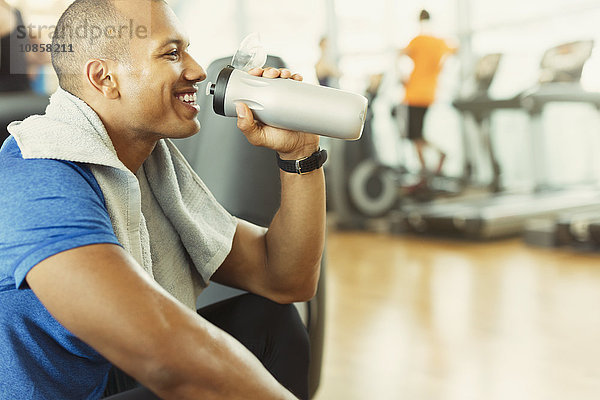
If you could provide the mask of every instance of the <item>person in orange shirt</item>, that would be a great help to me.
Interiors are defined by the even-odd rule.
[[[399,55],[406,55],[412,59],[414,66],[409,78],[405,83],[405,94],[404,103],[408,105],[408,138],[414,143],[422,170],[422,178],[420,184],[425,184],[426,163],[423,152],[425,147],[431,147],[439,153],[439,162],[435,171],[436,175],[441,172],[446,155],[441,149],[424,139],[423,132],[423,126],[424,118],[429,107],[434,102],[438,76],[442,68],[446,56],[456,52],[457,48],[449,46],[443,39],[436,37],[429,33],[429,26],[430,16],[428,11],[422,10],[419,16],[419,21],[421,26],[420,33],[410,41],[406,48],[399,50]]]

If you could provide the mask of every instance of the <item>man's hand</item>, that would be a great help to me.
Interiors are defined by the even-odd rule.
[[[255,120],[250,108],[245,103],[236,103],[236,109],[238,116],[237,126],[244,134],[250,143],[256,146],[264,147],[272,149],[278,152],[283,159],[297,159],[308,156],[315,152],[318,148],[319,144],[319,136],[312,134],[286,130],[272,127]],[[249,71],[249,75],[260,76],[267,78],[274,78],[291,79],[302,82],[303,78],[300,74],[292,74],[288,69],[264,68],[255,68]]]

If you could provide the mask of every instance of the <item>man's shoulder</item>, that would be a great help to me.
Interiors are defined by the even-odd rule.
[[[89,167],[84,164],[64,160],[35,158],[27,159],[23,158],[18,145],[13,137],[9,137],[2,146],[0,150],[0,176],[8,176],[25,172],[37,173],[45,178],[64,178],[63,174],[69,176],[76,177],[83,174],[85,178],[93,176]]]
[[[29,192],[47,192],[58,191],[63,193],[72,191],[89,190],[100,194],[99,187],[90,169],[86,165],[63,160],[47,159],[24,159],[14,138],[10,136],[5,142],[0,150],[0,192],[12,195],[25,194]]]

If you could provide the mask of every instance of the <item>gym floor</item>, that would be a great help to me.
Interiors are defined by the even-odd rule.
[[[322,382],[315,400],[337,399],[484,400],[510,400],[597,399],[600,392],[600,255],[528,247],[519,239],[478,243],[406,236],[331,231],[328,238],[328,270],[326,336]]]

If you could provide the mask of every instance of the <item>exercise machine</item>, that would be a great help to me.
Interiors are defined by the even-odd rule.
[[[523,237],[525,243],[532,246],[553,248],[560,247],[567,247],[580,250],[596,250],[600,249],[600,242],[594,240],[592,232],[594,224],[600,224],[600,204],[594,204],[568,210],[549,217],[541,218],[532,218],[526,222]]]
[[[390,81],[391,74],[384,74],[376,83],[372,82],[366,94],[370,99],[363,137],[359,143],[345,143],[347,172],[345,192],[353,211],[365,218],[379,217],[387,215],[391,210],[396,209],[404,202],[409,201],[426,202],[436,198],[454,196],[461,193],[465,183],[462,177],[456,178],[430,173],[424,176],[410,171],[403,156],[405,152],[405,146],[409,145],[408,140],[401,135],[406,129],[406,105],[396,105],[387,109],[376,108],[381,113],[387,115],[395,129],[394,145],[396,150],[397,160],[393,165],[383,161],[375,143],[379,133],[373,125],[374,109],[381,87],[393,85]]]
[[[493,53],[481,57],[476,64],[474,77],[475,83],[475,89],[471,94],[459,97],[453,101],[453,105],[461,114],[463,118],[463,146],[465,157],[465,180],[471,180],[475,164],[473,152],[468,138],[472,136],[469,127],[476,126],[476,136],[488,158],[492,175],[488,188],[493,192],[499,192],[501,188],[501,169],[493,147],[491,128],[491,117],[493,112],[500,109],[520,109],[520,99],[518,95],[507,99],[492,99],[489,94],[489,89],[498,70],[502,57],[502,53]]]
[[[540,120],[544,106],[552,102],[560,102],[564,101],[590,103],[597,105],[600,100],[600,93],[587,92],[582,89],[579,82],[584,64],[590,56],[593,43],[589,41],[581,41],[558,46],[547,51],[541,61],[541,77],[539,85],[522,93],[518,97],[504,100],[481,99],[481,104],[475,99],[470,103],[459,103],[464,110],[476,115],[484,122],[481,126],[489,127],[489,119],[492,112],[498,109],[515,107],[517,99],[520,105],[532,118],[531,134],[532,146],[532,162],[536,170],[532,193],[499,193],[468,201],[462,200],[440,204],[407,207],[403,209],[406,227],[411,231],[421,233],[448,235],[473,239],[487,239],[518,234],[522,232],[529,218],[552,217],[569,210],[600,204],[600,191],[593,187],[579,189],[549,190],[542,174],[544,165],[539,143],[543,141]],[[547,224],[544,228],[537,228],[549,230]]]
[[[534,171],[534,190],[544,190],[550,186],[546,172],[547,162],[543,148],[538,144],[543,142],[544,133],[542,116],[546,106],[552,103],[585,103],[593,106],[600,111],[600,92],[587,91],[581,86],[580,81],[584,65],[591,56],[594,44],[593,40],[582,40],[562,44],[547,50],[544,54],[540,65],[541,69],[539,84],[520,95],[522,108],[528,112],[530,119],[530,133],[532,164]]]

